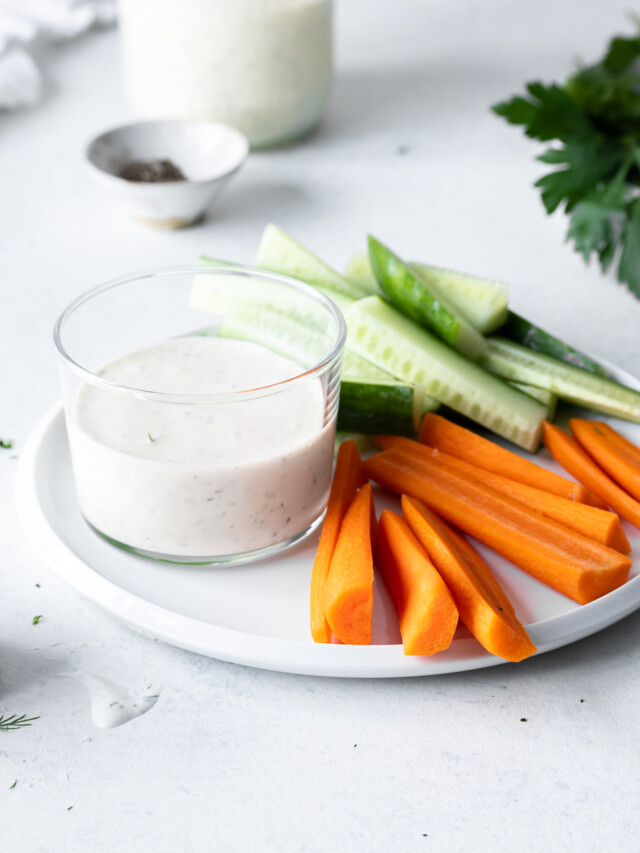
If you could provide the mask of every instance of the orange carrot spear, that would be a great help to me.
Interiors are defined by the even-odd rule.
[[[509,450],[437,415],[430,413],[423,419],[419,437],[421,442],[487,470],[569,499],[601,507],[605,506],[597,495],[579,483],[572,482]]]
[[[544,421],[543,426],[543,441],[550,453],[567,471],[594,491],[618,513],[636,526],[640,528],[640,503],[625,492],[593,461],[574,437],[569,435],[556,426]]]
[[[458,621],[458,612],[450,591],[405,520],[389,510],[384,510],[381,515],[374,543],[374,549],[376,565],[383,575],[397,609],[405,655],[431,655],[447,649],[451,643]]]
[[[375,436],[376,443],[384,449],[392,448],[406,455],[408,459],[413,459],[418,471],[421,462],[424,458],[437,460],[441,463],[470,476],[501,493],[509,496],[537,511],[592,539],[626,554],[630,554],[631,548],[617,513],[564,498],[552,493],[538,489],[480,468],[448,454],[407,438],[396,436]]]
[[[371,644],[371,623],[373,600],[373,574],[372,535],[375,518],[371,485],[367,482],[357,494],[343,519],[324,588],[324,611],[332,632],[344,644]]]
[[[630,442],[607,424],[589,420],[573,418],[568,423],[573,434],[583,448],[605,472],[636,500],[640,501],[640,449]]]
[[[399,452],[389,450],[368,459],[364,464],[365,473],[373,480],[399,494],[407,494],[426,504],[447,521],[490,547],[537,579],[581,603],[589,602],[620,586],[626,581],[631,565],[630,559],[530,509],[521,503],[433,460],[425,461],[423,467],[429,466],[428,476],[423,469],[418,474]]]
[[[402,501],[403,514],[418,540],[424,547],[450,590],[459,612],[461,620],[481,644],[491,653],[510,661],[519,661],[535,653],[536,649],[524,628],[517,618],[511,603],[487,565],[469,543],[423,504],[404,495]]]
[[[311,576],[310,603],[310,620],[312,636],[315,642],[331,643],[332,633],[325,616],[324,603],[324,589],[331,561],[336,545],[342,521],[359,488],[364,482],[361,459],[357,447],[351,439],[340,445],[326,513]]]

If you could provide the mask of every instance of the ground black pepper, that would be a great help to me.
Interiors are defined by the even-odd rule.
[[[132,161],[124,165],[119,172],[119,176],[127,181],[152,183],[157,182],[166,182],[183,181],[187,179],[179,168],[169,159],[157,159],[159,160],[141,161]]]

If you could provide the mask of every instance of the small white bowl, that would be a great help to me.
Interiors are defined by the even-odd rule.
[[[227,125],[206,121],[152,120],[116,127],[97,136],[88,144],[85,156],[91,172],[96,180],[119,197],[131,216],[138,221],[158,228],[173,229],[187,226],[200,220],[247,157],[249,146],[245,136]],[[126,180],[119,176],[120,170],[130,161],[149,161],[168,159],[183,172],[187,180],[151,183]]]

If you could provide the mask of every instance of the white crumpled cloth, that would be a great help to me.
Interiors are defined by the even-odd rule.
[[[32,54],[33,50],[39,43],[73,38],[92,27],[112,24],[116,17],[116,0],[0,0],[0,110],[29,105],[38,101],[42,88],[42,73]]]

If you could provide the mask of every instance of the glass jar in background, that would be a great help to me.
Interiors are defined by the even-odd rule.
[[[309,133],[320,122],[329,94],[332,76],[332,0],[159,0],[120,0],[120,20],[124,82],[128,97],[135,110],[144,117],[210,119],[231,125],[246,135],[253,149],[284,145]]]

